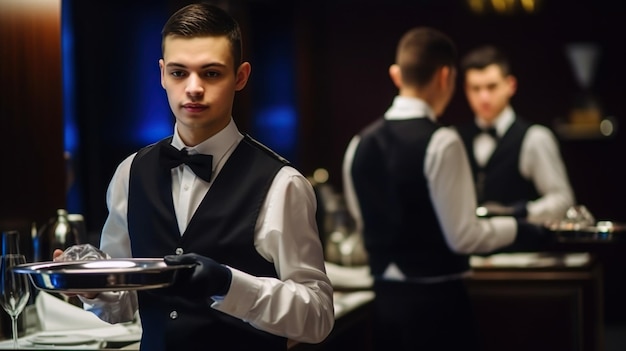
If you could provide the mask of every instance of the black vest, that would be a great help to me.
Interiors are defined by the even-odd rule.
[[[176,248],[182,248],[185,253],[194,252],[256,276],[277,277],[273,264],[262,258],[254,248],[254,229],[259,212],[275,175],[288,162],[247,136],[239,144],[226,163],[191,219],[183,237],[179,233],[172,198],[171,171],[159,166],[159,150],[158,143],[144,148],[138,152],[131,165],[128,200],[128,225],[133,257],[147,257],[154,258],[176,253]],[[164,289],[142,291],[138,291],[139,307],[143,330],[141,349],[149,351],[168,350],[198,350],[209,349],[211,345],[228,345],[235,349],[251,349],[260,345],[271,350],[285,350],[286,339],[258,330],[242,320],[212,309],[208,298],[194,301],[164,294]],[[170,143],[171,137],[158,142]]]
[[[380,276],[391,262],[395,262],[404,274],[409,277],[430,277],[458,273],[469,269],[468,256],[453,253],[447,245],[431,201],[427,180],[424,175],[424,162],[426,150],[432,136],[439,126],[427,118],[391,121],[379,119],[367,128],[360,134],[361,140],[355,152],[351,173],[364,222],[364,242],[368,252],[371,271],[374,276]]]
[[[519,163],[522,143],[527,132],[531,125],[520,118],[516,119],[499,141],[492,155],[483,168],[478,165],[474,156],[474,138],[482,132],[473,122],[457,128],[466,148],[476,187],[477,200],[480,205],[486,202],[495,202],[505,205],[513,205],[520,202],[532,201],[539,197],[538,192],[531,180],[524,178],[519,170]]]

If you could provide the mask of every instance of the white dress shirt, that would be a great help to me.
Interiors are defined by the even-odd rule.
[[[447,127],[441,127],[433,135],[427,147],[423,169],[428,183],[431,201],[449,247],[452,251],[461,254],[486,253],[508,245],[514,241],[517,229],[516,220],[511,217],[495,217],[487,219],[478,219],[475,213],[477,204],[470,167],[462,141],[456,131]],[[429,118],[436,121],[435,113],[424,101],[413,98],[397,96],[383,117],[388,120],[401,120],[419,118]],[[359,229],[364,225],[350,173],[355,151],[361,139],[357,134],[351,141],[345,153],[343,167],[344,193],[348,209],[354,218]],[[404,279],[403,275],[397,271],[397,266],[393,265],[388,268],[388,273],[393,272],[394,278]]]
[[[524,178],[532,181],[540,196],[537,200],[528,202],[527,206],[528,216],[527,221],[540,224],[550,220],[559,220],[563,218],[567,209],[575,203],[575,198],[567,174],[565,166],[560,154],[557,141],[553,133],[546,127],[535,123],[528,130],[522,142],[519,164],[519,172]],[[488,161],[496,146],[495,140],[489,134],[481,133],[474,140],[474,156],[479,166],[484,166]],[[515,111],[509,106],[494,120],[493,126],[496,130],[496,134],[501,138],[515,121]],[[483,121],[476,118],[476,124],[483,129],[487,127]]]
[[[273,262],[279,278],[257,277],[230,267],[233,278],[228,293],[211,305],[215,309],[241,319],[262,330],[302,342],[320,342],[328,335],[334,324],[333,291],[330,281],[325,273],[324,258],[315,220],[316,204],[315,194],[308,180],[293,167],[285,166],[276,175],[260,212],[255,229],[255,245],[258,253],[269,262]],[[131,257],[130,241],[127,224],[127,207],[130,167],[135,153],[119,165],[110,183],[107,193],[107,203],[109,214],[102,231],[101,249],[115,258]],[[179,229],[182,236],[190,219],[212,184],[197,177],[186,164],[172,169],[172,193]],[[86,309],[91,310],[101,318],[113,323],[128,320],[137,309],[135,292],[101,293],[96,300],[83,299]],[[219,176],[220,171],[243,137],[232,119],[230,124],[216,135],[196,146],[187,148],[189,153],[213,154],[213,178]],[[172,145],[178,149],[186,147],[175,130]]]

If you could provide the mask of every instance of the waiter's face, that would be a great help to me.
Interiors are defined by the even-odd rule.
[[[164,42],[163,57],[159,62],[161,73],[161,84],[166,91],[170,107],[178,123],[180,136],[187,145],[192,146],[215,134],[224,128],[230,121],[235,92],[245,87],[250,71],[250,66],[247,62],[235,69],[229,42],[226,37],[203,37],[187,38],[176,36],[168,36]]]
[[[476,115],[487,122],[493,121],[509,103],[510,99],[514,94],[516,89],[516,82],[513,76],[504,76],[499,66],[493,64],[481,69],[471,69],[466,72],[465,79],[465,92],[470,106]]]

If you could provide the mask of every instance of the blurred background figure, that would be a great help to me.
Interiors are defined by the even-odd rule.
[[[456,46],[446,34],[430,27],[417,27],[406,32],[398,43],[395,62],[389,69],[390,77],[399,92],[384,114],[352,138],[344,156],[344,189],[347,205],[357,224],[362,229],[370,270],[374,280],[374,343],[377,350],[480,350],[474,314],[464,280],[471,272],[468,254],[489,253],[499,250],[519,251],[542,247],[548,237],[541,227],[510,217],[480,219],[475,216],[476,200],[471,172],[463,144],[454,130],[443,126],[438,122],[455,91],[457,55]]]
[[[567,209],[576,203],[557,140],[551,130],[544,126],[532,123],[517,115],[510,102],[517,90],[517,81],[511,70],[510,62],[503,52],[494,46],[486,45],[470,51],[461,61],[461,68],[464,79],[465,96],[474,114],[472,121],[462,123],[457,126],[466,148],[475,183],[479,208],[478,215],[511,215],[537,223],[543,223],[549,220],[559,220],[563,218]]]

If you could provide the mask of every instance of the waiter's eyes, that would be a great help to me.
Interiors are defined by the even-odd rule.
[[[185,71],[181,70],[174,70],[169,73],[172,77],[177,78],[184,78],[190,75],[189,74],[189,73]],[[211,78],[216,78],[221,77],[222,73],[218,71],[210,70],[212,71],[206,71],[202,73],[202,77]]]
[[[216,78],[220,76],[221,74],[221,72],[215,71],[208,71],[203,74],[207,77],[212,78]]]
[[[494,91],[498,89],[499,85],[498,83],[494,83],[490,84],[484,85],[477,86],[479,85],[473,86],[469,86],[469,87],[472,92],[489,91],[489,92]]]
[[[188,74],[186,72],[178,70],[174,71],[172,71],[171,70],[170,75],[176,78],[179,78],[184,77]]]

